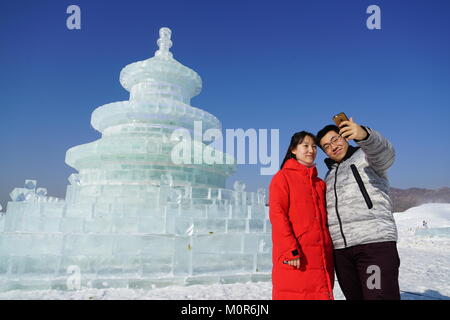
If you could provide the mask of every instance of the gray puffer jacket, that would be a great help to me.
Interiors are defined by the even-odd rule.
[[[327,189],[326,193],[329,231],[333,241],[334,249],[339,249],[369,243],[391,241],[397,241],[397,230],[392,211],[392,202],[389,196],[389,182],[387,176],[387,170],[393,164],[395,157],[395,152],[390,142],[383,137],[376,131],[369,128],[365,128],[369,134],[366,139],[358,142],[359,147],[350,146],[344,159],[339,163],[327,158],[325,162],[329,170],[325,178]]]

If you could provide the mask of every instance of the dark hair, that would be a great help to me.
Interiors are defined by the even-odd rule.
[[[339,128],[335,125],[327,125],[317,133],[316,138],[316,144],[323,150],[321,145],[320,142],[320,141],[328,132],[333,131],[339,134]]]
[[[295,155],[291,152],[299,143],[303,142],[304,138],[307,136],[311,137],[314,141],[316,141],[316,137],[311,133],[305,131],[301,131],[294,134],[291,138],[290,144],[287,151],[283,161],[280,167],[280,169],[282,169],[286,161],[292,158],[296,159]]]

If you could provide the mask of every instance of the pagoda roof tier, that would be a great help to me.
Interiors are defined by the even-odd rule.
[[[91,121],[92,127],[102,133],[109,128],[119,125],[134,123],[143,123],[167,125],[172,125],[174,129],[180,127],[188,128],[193,126],[194,121],[202,121],[204,130],[211,128],[221,129],[221,123],[215,116],[201,109],[193,107],[182,102],[170,99],[161,98],[156,101],[147,101],[143,102],[131,101],[122,101],[106,104],[97,108],[92,114]]]
[[[151,80],[162,81],[172,84],[184,89],[189,99],[201,93],[202,83],[201,77],[193,70],[183,65],[175,59],[169,49],[172,45],[170,28],[160,28],[160,37],[157,42],[159,49],[155,52],[155,56],[145,60],[132,63],[123,68],[120,75],[120,83],[126,90],[130,91],[137,84]]]

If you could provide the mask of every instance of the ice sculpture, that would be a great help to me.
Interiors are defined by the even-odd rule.
[[[169,50],[172,45],[170,28],[160,28],[157,52],[154,57],[127,65],[120,73],[120,83],[130,94],[129,101],[114,102],[97,108],[92,114],[91,125],[103,135],[96,141],[68,149],[65,162],[79,172],[70,176],[65,200],[48,196],[46,188],[38,187],[36,181],[27,179],[23,188],[14,189],[5,215],[0,217],[0,290],[23,289],[71,289],[70,283],[77,283],[83,287],[112,287],[151,288],[164,285],[269,280],[271,268],[271,241],[265,191],[247,192],[242,182],[235,182],[233,191],[225,188],[226,178],[235,171],[235,165],[173,164],[169,153],[176,142],[169,139],[173,130],[179,128],[193,129],[194,121],[202,121],[203,129],[213,128],[222,129],[219,120],[206,111],[190,106],[190,99],[201,92],[202,83],[199,74],[176,61]]]

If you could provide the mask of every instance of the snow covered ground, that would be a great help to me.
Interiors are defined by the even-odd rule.
[[[402,295],[402,299],[415,300],[443,299],[450,300],[450,233],[447,237],[441,236],[415,236],[416,229],[425,228],[421,225],[425,219],[429,228],[437,228],[450,227],[450,204],[426,204],[400,213],[396,213],[395,216],[399,232],[398,248],[401,260],[400,275],[400,287]],[[12,291],[0,293],[0,299],[72,299],[87,300],[130,299],[134,300],[149,299],[163,299],[168,300],[173,299],[188,300],[192,299],[205,300],[209,299],[224,300],[266,300],[271,299],[271,282],[265,282],[249,283],[181,286],[172,286],[150,290],[124,289],[97,289],[87,288],[76,291],[61,291],[51,290],[29,291]],[[335,299],[343,300],[344,297],[336,281],[335,288]]]

